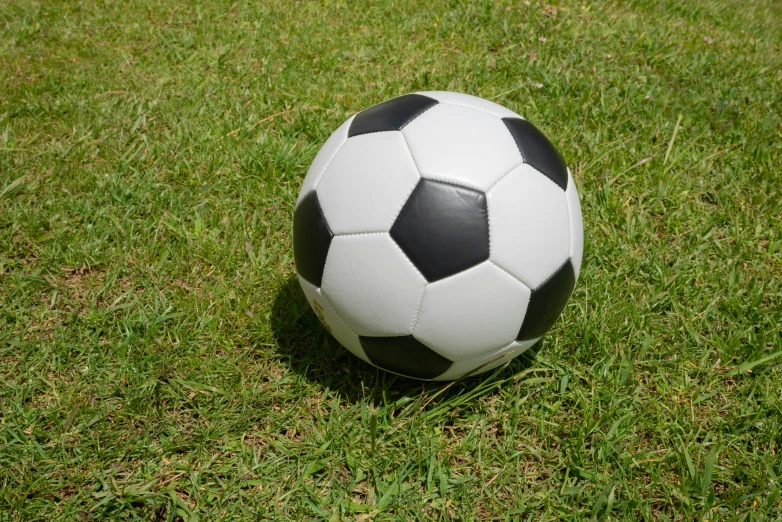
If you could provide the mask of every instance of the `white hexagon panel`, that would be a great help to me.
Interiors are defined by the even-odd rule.
[[[390,131],[369,133],[351,137],[341,148],[329,165],[316,187],[321,207],[331,231],[336,235],[369,232],[388,231],[406,198],[420,178],[402,133]]]
[[[422,177],[444,181],[479,190],[486,190],[496,181],[522,160],[519,150],[502,119],[493,115],[470,107],[442,103],[431,108],[402,129]]]
[[[495,351],[516,339],[523,321],[530,296],[530,289],[512,276],[489,261],[427,286],[413,332],[413,336],[433,350],[454,362],[465,361],[481,355]]]
[[[389,236],[384,233],[337,236],[333,238],[326,259],[321,288],[323,293],[345,323],[356,333],[363,336],[410,335],[426,281]]]
[[[533,289],[537,288],[545,281],[568,259],[570,251],[570,226],[566,196],[562,189],[530,165],[524,164],[511,172],[493,187],[487,194],[491,235],[490,259]]]

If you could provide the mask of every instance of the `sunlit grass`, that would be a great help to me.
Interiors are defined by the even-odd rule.
[[[609,4],[494,2],[48,2],[13,0],[0,6],[0,511],[17,520],[366,519],[641,519],[650,520],[779,519],[781,511],[782,229],[782,98],[782,12],[778,2],[712,0],[683,2],[641,0]],[[321,143],[350,114],[392,96],[421,89],[462,91],[500,102],[534,122],[562,149],[581,191],[586,233],[584,264],[576,293],[534,359],[453,385],[423,384],[376,371],[342,349],[323,331],[295,284],[290,231],[298,185]]]

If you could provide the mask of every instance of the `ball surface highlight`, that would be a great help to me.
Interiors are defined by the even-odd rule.
[[[400,96],[360,112],[341,125],[320,149],[303,182],[294,216],[294,259],[301,287],[320,321],[346,349],[369,363],[398,374],[421,379],[448,380],[493,369],[530,348],[549,330],[564,308],[578,279],[583,249],[583,228],[580,204],[574,181],[560,153],[536,127],[507,108],[480,98],[452,92],[424,92]]]

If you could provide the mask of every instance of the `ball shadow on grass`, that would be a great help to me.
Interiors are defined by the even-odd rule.
[[[465,378],[444,390],[450,382],[421,381],[396,375],[379,369],[366,363],[343,348],[322,326],[311,309],[298,283],[296,276],[291,276],[282,284],[275,297],[270,319],[273,338],[281,361],[293,371],[311,381],[342,396],[350,402],[370,401],[375,404],[398,399],[404,396],[437,395],[439,400],[471,390],[492,380],[506,379],[534,364],[540,342],[523,355],[513,360],[505,369]]]

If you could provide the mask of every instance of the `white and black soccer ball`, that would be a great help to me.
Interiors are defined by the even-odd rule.
[[[454,92],[421,92],[392,99],[358,113],[336,130],[317,154],[303,182],[294,216],[294,258],[301,286],[318,318],[343,346],[362,359],[385,370],[420,379],[449,380],[492,369],[527,350],[551,327],[566,305],[579,274],[583,247],[582,215],[576,187],[560,153],[536,127],[513,112],[493,102]]]

